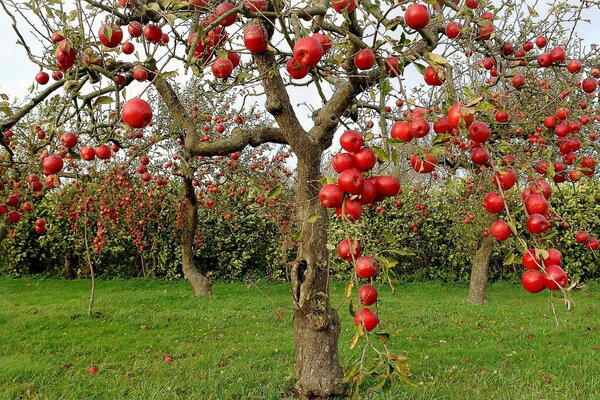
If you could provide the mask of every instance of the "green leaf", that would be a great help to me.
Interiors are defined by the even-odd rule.
[[[103,96],[96,98],[96,100],[94,101],[94,105],[104,105],[111,104],[115,101],[114,100],[111,96]]]
[[[422,75],[425,75],[426,67],[424,65],[415,62],[413,64]]]
[[[346,285],[344,293],[346,298],[348,298],[351,296],[353,287],[354,286],[354,282],[355,281],[351,280]]]
[[[277,186],[270,190],[267,196],[267,200],[271,200],[279,196],[282,192],[282,187],[281,185],[277,185]]]
[[[527,5],[530,16],[535,18],[539,17],[539,15],[533,7],[529,5]]]
[[[371,147],[371,149],[377,158],[380,162],[385,162],[389,160],[389,157],[383,149],[379,147]]]
[[[506,255],[503,261],[503,265],[510,265],[514,264],[515,260],[515,256],[514,253],[510,253]]]
[[[444,57],[440,55],[431,53],[430,52],[427,56],[428,60],[433,63],[436,64],[443,65],[448,64],[448,60]]]
[[[313,214],[309,216],[307,220],[309,223],[313,224],[322,217],[320,214]]]

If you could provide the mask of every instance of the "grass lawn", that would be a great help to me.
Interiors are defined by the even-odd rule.
[[[96,304],[97,317],[86,317],[89,282],[1,278],[0,283],[0,399],[278,399],[293,386],[294,361],[290,300],[287,285],[266,283],[251,285],[217,283],[211,299],[195,299],[187,283],[145,280],[98,281]],[[383,324],[392,336],[391,349],[396,353],[409,355],[415,387],[403,386],[391,393],[374,397],[378,399],[600,399],[600,287],[596,285],[574,294],[575,310],[567,313],[559,303],[557,309],[561,325],[554,324],[547,294],[529,295],[515,285],[497,284],[490,286],[488,305],[472,306],[465,303],[466,286],[436,283],[403,284],[395,296],[384,289],[380,294]],[[343,363],[358,355],[359,349],[349,350],[349,342],[354,330],[346,305],[341,305],[343,284],[335,284],[335,304],[342,306],[343,330],[340,348]],[[98,374],[88,374],[88,367],[98,366]],[[166,353],[174,356],[171,364],[164,361]]]

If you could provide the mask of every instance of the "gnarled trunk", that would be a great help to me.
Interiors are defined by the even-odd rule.
[[[185,198],[184,223],[181,234],[182,268],[185,279],[189,281],[193,288],[196,297],[206,297],[211,295],[211,284],[209,278],[202,274],[196,267],[194,261],[194,238],[197,227],[197,200],[193,185],[192,179],[184,176],[185,194]]]
[[[308,399],[323,399],[335,397],[344,393],[343,372],[338,359],[338,341],[340,333],[340,320],[335,310],[331,308],[329,294],[329,273],[327,244],[327,216],[325,210],[318,201],[321,157],[321,150],[310,149],[299,153],[297,190],[299,203],[297,219],[302,234],[299,245],[298,256],[294,264],[291,277],[294,306],[294,331],[296,354],[296,388],[302,397]],[[314,222],[313,214],[320,217]]]
[[[488,281],[489,271],[489,264],[493,248],[494,240],[492,237],[483,237],[480,242],[477,250],[472,262],[472,267],[468,299],[469,302],[475,304],[483,304],[486,297],[486,289]]]

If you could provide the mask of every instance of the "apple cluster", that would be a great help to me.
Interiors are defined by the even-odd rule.
[[[372,150],[363,146],[364,138],[360,133],[354,130],[347,130],[340,136],[340,145],[345,152],[338,153],[332,160],[332,167],[338,174],[338,184],[327,184],[323,186],[319,194],[319,200],[324,207],[336,209],[336,215],[346,221],[357,221],[361,216],[363,206],[397,195],[400,191],[400,182],[395,176],[373,176],[365,178],[364,174],[371,170],[375,165],[377,160]],[[359,240],[348,238],[343,240],[338,244],[337,251],[339,257],[348,262],[354,262],[354,269],[359,278],[372,279],[378,271],[378,261],[370,256],[361,256],[362,252]],[[376,327],[379,321],[377,316],[368,307],[364,307],[355,314],[355,324],[363,326],[366,331],[371,331]],[[370,285],[363,285],[358,292],[360,301],[363,306],[370,306],[377,301],[377,290]]]

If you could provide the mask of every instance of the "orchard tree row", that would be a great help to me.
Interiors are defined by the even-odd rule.
[[[213,187],[248,172],[235,167],[240,158],[250,157],[249,148],[262,146],[280,165],[292,154],[295,172],[271,162],[249,161],[250,171],[268,175],[257,182],[267,192],[261,203],[268,207],[289,185],[294,184],[293,254],[290,270],[296,352],[296,389],[303,398],[328,398],[346,393],[347,386],[356,398],[365,384],[384,389],[407,376],[406,360],[389,349],[389,337],[379,325],[374,279],[393,282],[388,254],[409,254],[390,241],[388,249],[369,248],[361,235],[363,209],[372,205],[385,214],[380,201],[400,195],[406,177],[442,188],[451,177],[470,177],[484,197],[483,207],[491,214],[488,237],[516,240],[513,256],[522,258],[524,287],[531,292],[549,289],[568,300],[568,278],[562,266],[561,250],[548,246],[555,235],[575,235],[578,230],[551,206],[561,187],[596,177],[599,62],[596,47],[583,45],[574,33],[583,12],[598,6],[594,1],[571,2],[556,1],[548,10],[527,2],[471,0],[377,2],[346,0],[311,3],[252,0],[236,3],[195,0],[47,1],[43,3],[6,0],[0,5],[14,23],[15,34],[31,61],[40,67],[29,99],[21,103],[5,95],[0,131],[2,189],[7,200],[3,231],[21,219],[21,203],[57,192],[68,181],[81,196],[76,215],[82,223],[88,266],[102,251],[108,230],[121,212],[138,214],[136,224],[128,230],[138,248],[151,246],[142,232],[162,222],[136,188],[116,206],[102,204],[102,194],[86,195],[85,186],[106,163],[137,168],[141,181],[156,184],[159,205],[161,187],[173,178],[181,181],[180,241],[183,273],[198,296],[210,294],[210,281],[194,263],[199,207],[209,203]],[[344,375],[337,353],[341,319],[329,298],[330,257],[333,252],[354,268],[345,291],[357,329],[352,346],[362,343],[366,350]],[[485,287],[492,240],[482,240],[474,260],[473,279],[475,293]],[[343,221],[344,238],[337,245],[328,247],[328,207]],[[597,233],[580,231],[576,238],[592,252],[598,249]],[[337,147],[338,131],[342,150],[327,166],[323,156]],[[379,370],[367,369],[366,354],[377,354]],[[129,180],[116,168],[109,188]],[[92,229],[87,222],[92,212],[105,216]],[[36,221],[34,231],[44,233],[45,223]],[[476,219],[474,211],[464,218],[465,225]],[[423,74],[416,83],[410,74]]]

